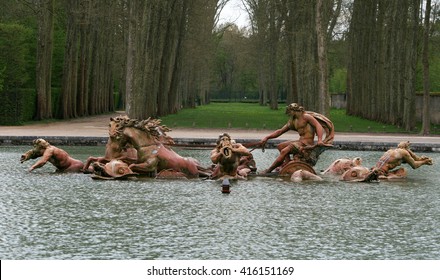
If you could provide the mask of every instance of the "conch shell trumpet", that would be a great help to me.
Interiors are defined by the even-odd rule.
[[[220,153],[226,158],[228,159],[231,158],[232,154],[232,146],[225,146],[220,149]]]

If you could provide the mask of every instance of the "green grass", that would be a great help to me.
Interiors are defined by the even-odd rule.
[[[228,128],[251,129],[265,129],[274,130],[279,128],[285,124],[288,118],[285,112],[285,105],[280,105],[279,110],[271,110],[268,106],[263,106],[253,103],[212,103],[208,105],[199,106],[194,109],[184,109],[175,114],[161,117],[162,123],[172,128]],[[408,133],[402,129],[395,126],[346,115],[344,109],[331,109],[330,118],[334,124],[336,132],[360,132],[383,133]],[[432,127],[438,131],[438,127]]]
[[[208,105],[199,106],[194,109],[184,109],[175,114],[161,117],[163,123],[170,127],[186,127],[209,128],[226,128],[271,129],[276,129],[282,126],[286,121],[288,117],[284,114],[284,110],[271,110],[267,107],[260,106],[254,103],[212,103]]]
[[[343,109],[332,109],[330,114],[330,118],[335,126],[335,131],[340,132],[360,132],[383,133],[406,133],[405,130],[392,125],[382,123],[360,118],[358,117],[346,115],[346,111]]]

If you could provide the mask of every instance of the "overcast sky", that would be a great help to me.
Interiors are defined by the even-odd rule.
[[[219,25],[225,22],[231,22],[235,23],[238,27],[243,27],[249,25],[249,18],[244,8],[241,0],[230,0],[223,9],[220,15],[219,21]]]

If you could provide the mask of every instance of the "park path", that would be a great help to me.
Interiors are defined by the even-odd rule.
[[[115,112],[114,114],[108,114],[68,120],[64,120],[48,123],[37,123],[29,125],[17,126],[0,126],[0,136],[13,136],[18,137],[22,136],[31,137],[43,137],[47,136],[56,137],[108,137],[108,123],[110,118],[121,115]],[[440,136],[425,136],[410,134],[392,134],[360,133],[335,133],[335,141],[344,142],[352,142],[393,143],[397,143],[408,140],[412,143],[440,146]],[[258,140],[269,134],[273,130],[255,130],[233,129],[204,129],[182,128],[174,128],[167,134],[176,139],[216,139],[220,133],[227,132],[235,139]],[[278,140],[297,139],[297,134],[293,131],[285,134],[278,138]]]

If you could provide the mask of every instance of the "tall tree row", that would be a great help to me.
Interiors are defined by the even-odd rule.
[[[256,38],[259,51],[260,66],[259,70],[260,84],[260,103],[265,105],[267,97],[270,101],[270,108],[276,109],[280,91],[279,80],[284,80],[284,88],[287,93],[286,102],[299,102],[309,110],[314,110],[328,115],[330,107],[330,99],[328,85],[329,76],[328,71],[327,45],[330,38],[341,1],[325,0],[316,0],[312,1],[304,0],[297,1],[289,0],[271,0],[267,1],[245,0],[251,16],[253,34]]]
[[[430,75],[429,66],[429,40],[430,28],[431,6],[431,0],[426,0],[425,11],[424,25],[423,34],[423,49],[422,53],[423,75],[423,99],[422,122],[422,127],[421,134],[426,135],[430,134],[430,123],[431,125],[430,116],[430,108],[429,104],[430,94],[430,80],[429,73]]]
[[[202,72],[209,73],[206,68],[207,55],[209,55],[209,48],[216,10],[216,1],[155,0],[146,1],[140,0],[129,0],[128,5],[129,13],[128,42],[126,72],[126,99],[127,103],[126,110],[131,117],[141,118],[164,115],[177,112],[182,104],[189,106],[194,106],[196,97],[203,97],[207,89],[206,78]],[[187,36],[190,29],[192,37]],[[182,71],[186,75],[182,78]],[[191,46],[196,47],[191,50]]]
[[[114,110],[113,99],[113,57],[115,44],[113,44],[114,28],[112,17],[115,12],[115,2],[102,0],[73,0],[65,2],[67,14],[66,42],[64,58],[63,78],[60,102],[61,104],[60,118],[72,118],[89,115],[93,115]]]
[[[280,1],[278,0],[261,1],[255,0],[246,0],[247,5],[251,20],[252,26],[252,32],[256,42],[258,62],[258,72],[260,99],[260,104],[263,105],[269,102],[270,108],[274,109],[278,109],[278,104],[277,61],[279,57],[278,50],[280,31],[283,23],[280,14]]]
[[[415,126],[415,73],[417,62],[419,35],[419,18],[420,0],[395,0],[385,1],[375,0],[363,1],[355,0],[353,6],[353,13],[350,28],[349,44],[350,48],[349,55],[350,61],[348,69],[348,86],[347,113],[402,126],[409,131]]]
[[[433,61],[432,72],[438,71],[436,52],[430,52],[439,36],[430,26],[438,29],[438,10],[434,9],[430,20],[430,1],[412,0],[242,0],[252,22],[248,30],[229,24],[218,27],[217,22],[220,9],[230,0],[119,0],[115,1],[95,0],[5,0],[0,2],[3,37],[0,42],[5,50],[0,58],[0,89],[9,89],[13,81],[5,77],[21,79],[16,87],[35,88],[37,93],[36,120],[54,117],[72,118],[114,111],[114,96],[118,97],[118,107],[126,110],[130,117],[143,118],[174,113],[183,108],[209,103],[211,92],[229,91],[229,98],[243,97],[246,91],[265,105],[277,110],[280,97],[288,103],[298,102],[307,109],[327,114],[329,109],[329,80],[337,66],[339,75],[347,73],[347,113],[396,125],[412,130],[415,125],[415,91],[425,87],[425,105],[429,103],[430,85],[438,86],[437,79],[430,79],[429,62]],[[23,68],[26,75],[13,75],[13,64],[7,54],[11,51],[9,35],[13,30],[22,30],[20,36],[27,42],[23,54]],[[429,113],[425,106],[423,134],[429,133]],[[336,20],[343,20],[341,33],[333,37]],[[416,83],[416,69],[424,70],[424,84],[420,74]],[[423,68],[417,64],[423,46]],[[342,5],[347,13],[338,18]],[[346,52],[343,45],[349,45]]]
[[[217,35],[214,31],[217,20],[218,11],[221,10],[227,1],[223,0],[195,0],[190,3],[188,14],[188,22],[187,31],[183,46],[184,50],[182,60],[179,65],[182,70],[178,91],[179,93],[179,104],[186,108],[191,108],[195,107],[197,103],[201,104],[205,104],[209,102],[209,93],[211,84],[212,72],[216,47],[216,37]],[[172,113],[176,112],[179,109],[174,107]]]
[[[147,1],[141,1],[133,0],[128,2],[129,12],[129,33],[127,57],[126,102],[126,111],[131,117],[138,118],[144,118],[150,116],[157,116],[159,112],[164,113],[167,109],[168,101],[172,102],[167,95],[174,72],[174,62],[179,59],[181,41],[184,35],[180,33],[183,15],[186,14],[186,5],[178,0],[162,1],[157,0]]]
[[[53,34],[54,0],[40,0],[36,2],[36,11],[38,26],[37,44],[36,63],[36,79],[37,101],[36,119],[38,120],[52,118],[51,81],[53,41]]]

